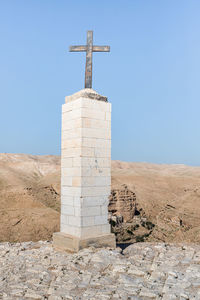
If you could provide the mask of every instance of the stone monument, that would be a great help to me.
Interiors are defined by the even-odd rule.
[[[53,238],[53,245],[57,249],[76,252],[85,247],[92,246],[99,247],[106,246],[115,248],[115,236],[110,231],[110,225],[108,222],[108,201],[111,190],[111,103],[108,103],[107,98],[96,93],[92,88],[92,52],[103,51],[109,52],[109,46],[93,46],[93,32],[88,30],[87,37],[87,46],[74,46],[70,47],[70,51],[86,51],[85,89],[65,98],[65,103],[62,107],[62,133],[61,156],[61,209],[60,232],[54,233]]]

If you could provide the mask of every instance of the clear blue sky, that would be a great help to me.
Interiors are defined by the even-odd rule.
[[[0,143],[0,152],[42,154],[60,154],[61,106],[64,102],[64,97],[84,88],[85,53],[68,53],[68,45],[86,44],[86,30],[94,30],[94,43],[101,45],[107,44],[111,46],[111,53],[95,53],[93,57],[93,89],[107,96],[113,107],[112,118],[112,158],[127,161],[142,161],[160,163],[182,163],[200,166],[200,0],[121,0],[82,1],[52,0],[0,0]]]

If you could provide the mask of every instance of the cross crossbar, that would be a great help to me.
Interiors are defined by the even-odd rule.
[[[69,49],[70,52],[86,52],[87,50],[87,46],[81,45],[79,46],[70,46]],[[92,48],[92,52],[110,52],[110,47],[108,46],[93,46]]]
[[[110,52],[110,47],[108,46],[93,46],[93,31],[87,31],[87,45],[71,46],[69,47],[69,51],[72,52],[86,52],[86,59],[85,78],[85,88],[92,88],[92,52]]]

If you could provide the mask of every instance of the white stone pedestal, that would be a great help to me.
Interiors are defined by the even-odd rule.
[[[62,135],[61,168],[61,217],[60,232],[53,235],[53,245],[58,249],[76,252],[80,249],[92,245],[97,247],[104,246],[115,247],[115,235],[110,233],[110,226],[108,222],[108,200],[111,188],[111,104],[107,102],[107,98],[100,95],[91,89],[84,89],[77,93],[66,98],[66,102],[62,108]]]

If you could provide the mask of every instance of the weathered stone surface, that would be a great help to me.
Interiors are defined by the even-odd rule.
[[[107,247],[114,248],[116,247],[115,235],[111,233],[110,232],[109,224],[107,227],[107,232],[103,235],[98,236],[98,231],[96,234],[95,233],[93,238],[81,239],[75,236],[74,236],[60,232],[54,233],[53,238],[53,244],[56,250],[66,251],[71,252],[77,252],[82,249],[91,246],[95,248]],[[102,233],[102,228],[100,228],[100,229]]]
[[[66,103],[69,102],[73,101],[82,97],[83,98],[87,98],[91,100],[91,99],[94,100],[104,101],[107,102],[107,97],[100,95],[95,91],[93,89],[89,88],[85,88],[85,89],[80,90],[82,91],[77,92],[74,94],[70,96],[66,96]]]
[[[120,189],[113,189],[111,190],[111,194],[109,200],[109,208],[108,206],[109,211],[112,215],[113,216],[117,216],[117,217],[121,216],[123,218],[123,222],[132,222],[133,218],[135,214],[136,202],[136,197],[135,193],[128,189],[127,185],[123,185]]]
[[[75,254],[69,254],[55,251],[50,242],[26,242],[14,244],[4,243],[0,244],[0,299],[14,299],[18,300],[27,299],[40,299],[59,300],[63,299],[72,300],[97,300],[108,299],[143,300],[157,299],[168,300],[172,299],[181,300],[196,300],[200,299],[200,245],[178,245],[142,243],[135,244],[130,246],[123,251],[123,256],[120,249],[111,250],[108,248],[99,249],[91,248],[87,248]]]

